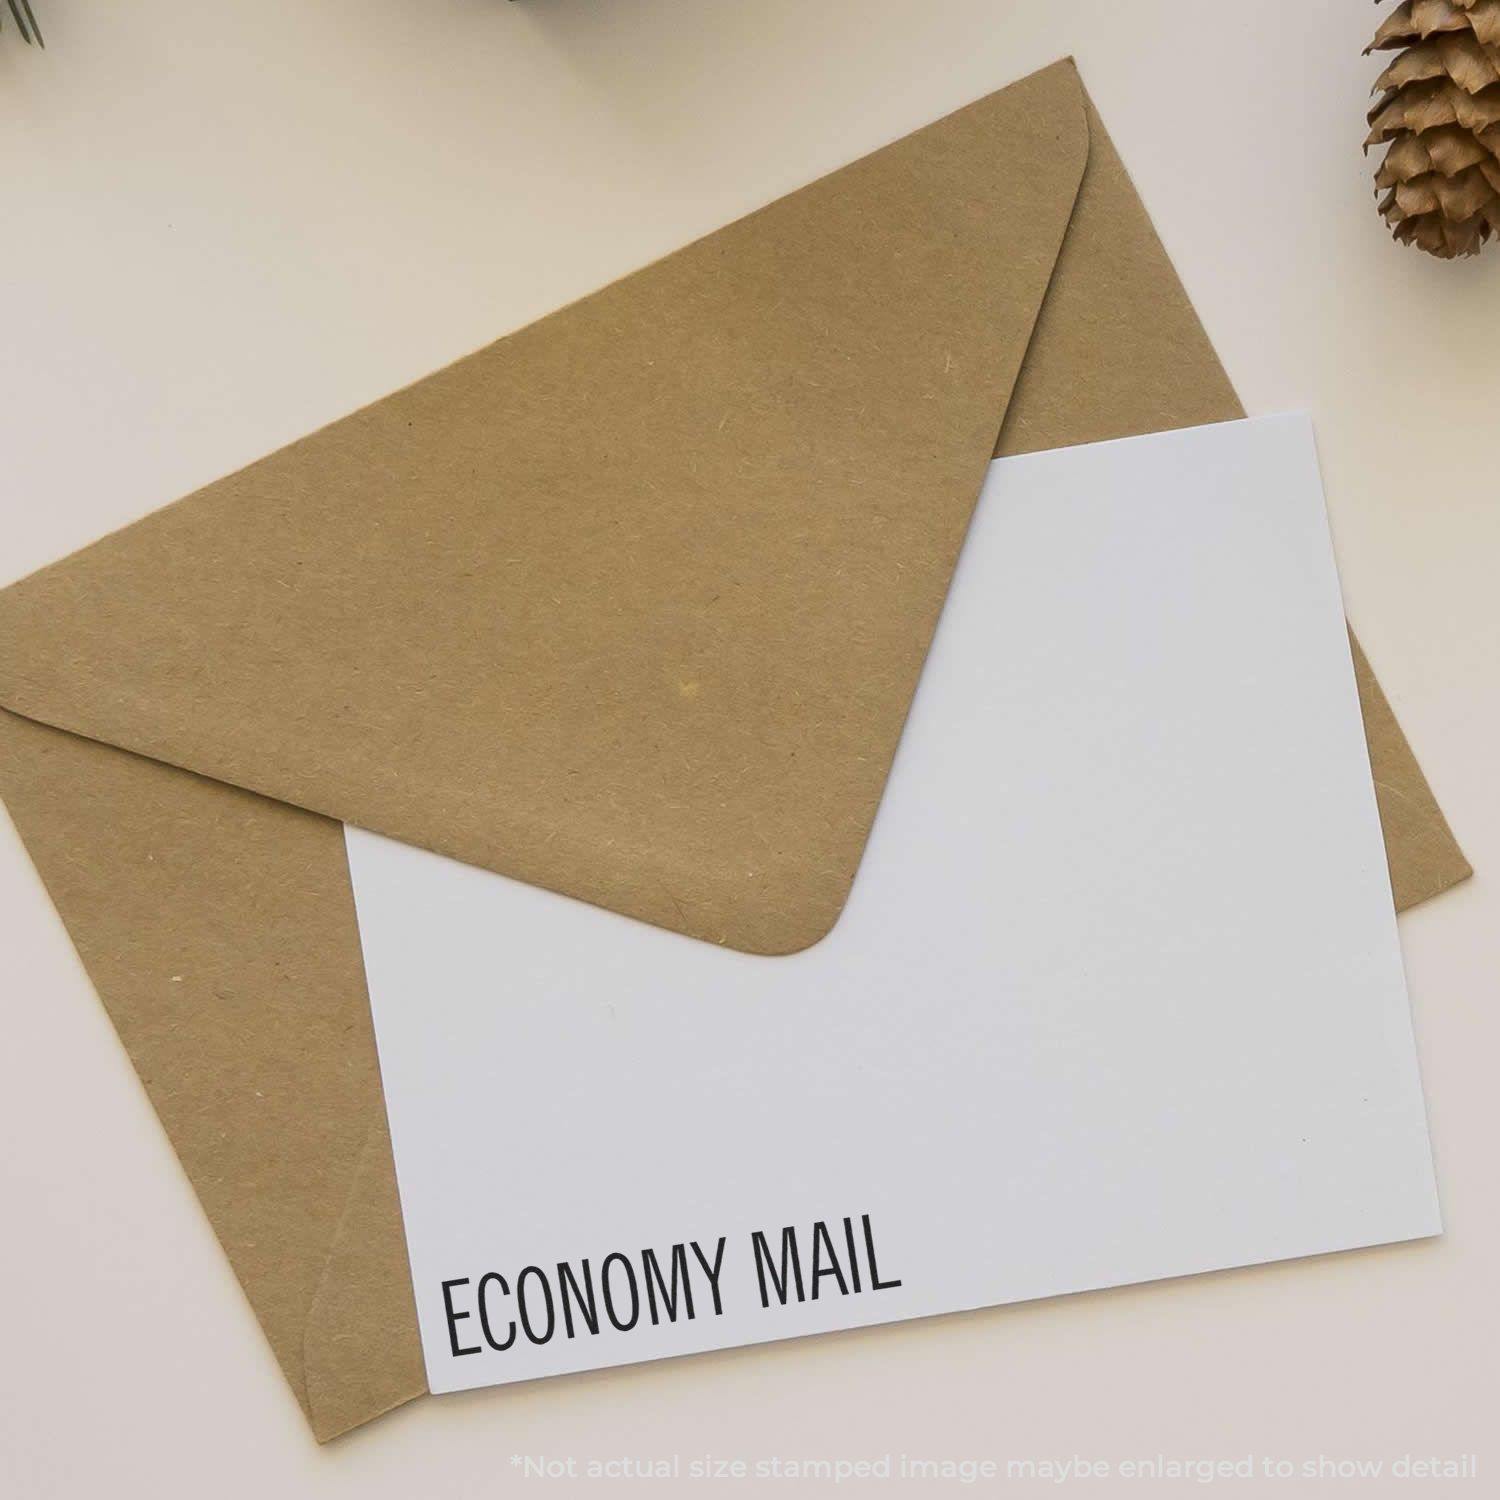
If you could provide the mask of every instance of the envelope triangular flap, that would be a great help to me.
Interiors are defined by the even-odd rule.
[[[855,871],[976,496],[1070,216],[1088,145],[1077,72],[1061,63],[922,130],[31,577],[0,596],[0,701],[16,712],[715,942],[762,953],[789,952],[818,939],[837,918]]]

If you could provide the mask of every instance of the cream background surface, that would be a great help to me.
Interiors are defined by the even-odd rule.
[[[1479,876],[1401,921],[1448,1232],[1440,1241],[421,1402],[321,1451],[314,1444],[16,838],[0,825],[0,931],[7,1045],[0,1049],[0,1310],[0,1489],[20,1495],[473,1496],[592,1488],[587,1481],[526,1479],[510,1457],[655,1457],[996,1459],[1192,1457],[1369,1460],[1478,1451],[1482,1474],[1497,1340],[1494,1058],[1500,1057],[1500,803],[1493,778],[1500,727],[1500,504],[1495,437],[1500,390],[1500,254],[1449,266],[1391,247],[1374,215],[1358,144],[1372,64],[1358,55],[1376,16],[1368,6],[1024,0],[455,0],[179,1],[32,0],[50,44],[41,55],[0,32],[0,209],[5,215],[0,352],[0,577],[8,581],[898,135],[1066,53],[1073,53],[1248,409],[1313,412],[1349,612]],[[1473,1486],[1290,1480],[1226,1483],[1242,1492],[1473,1492]],[[1060,1487],[1155,1494],[1203,1487],[1095,1479]],[[1001,1479],[1005,1494],[1056,1492],[1058,1485]],[[782,1480],[779,1494],[832,1486]]]

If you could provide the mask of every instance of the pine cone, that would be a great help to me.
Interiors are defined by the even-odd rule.
[[[1476,254],[1492,235],[1500,235],[1500,0],[1405,0],[1383,23],[1366,53],[1379,49],[1400,51],[1374,85],[1382,95],[1368,116],[1371,127],[1365,146],[1390,143],[1376,179],[1381,212],[1396,238],[1445,259]]]

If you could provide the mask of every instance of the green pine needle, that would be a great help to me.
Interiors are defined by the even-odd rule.
[[[29,45],[33,44],[45,49],[45,43],[28,0],[7,0],[8,9],[24,41]]]

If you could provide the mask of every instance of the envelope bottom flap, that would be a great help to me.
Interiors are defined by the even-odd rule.
[[[342,830],[313,814],[0,711],[0,794],[295,1394],[314,1421],[337,1356],[358,1357],[307,1335],[329,1325],[322,1308],[346,1267],[373,1291],[372,1265],[405,1279],[404,1248]],[[383,1329],[396,1387],[411,1368],[400,1364],[401,1318],[392,1313]],[[344,1249],[355,1232],[364,1238],[359,1259]],[[414,1312],[407,1306],[408,1349],[415,1342]]]
[[[308,1418],[319,1441],[329,1440],[427,1392],[388,1128],[383,1111],[373,1120],[306,1321],[303,1345]]]

